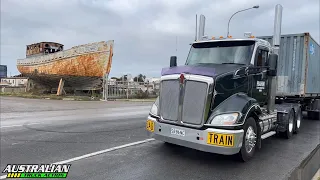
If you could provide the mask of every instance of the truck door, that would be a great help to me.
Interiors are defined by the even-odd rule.
[[[265,47],[261,46],[257,49],[255,56],[254,66],[252,69],[250,74],[252,79],[251,84],[252,85],[251,92],[251,97],[255,98],[259,103],[261,106],[265,105],[267,101],[268,87],[268,79],[265,66],[266,66],[266,64],[269,52],[269,49]]]

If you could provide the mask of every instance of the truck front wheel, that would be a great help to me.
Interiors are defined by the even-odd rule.
[[[242,146],[238,155],[241,161],[245,162],[252,158],[255,152],[257,139],[257,128],[256,123],[254,118],[250,117],[245,121],[244,128],[244,134],[243,139]]]

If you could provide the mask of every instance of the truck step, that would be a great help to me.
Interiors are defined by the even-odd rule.
[[[276,132],[275,131],[271,131],[267,133],[262,135],[261,138],[262,140],[267,138],[276,134]]]

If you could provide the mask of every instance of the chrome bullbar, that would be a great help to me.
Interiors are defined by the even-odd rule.
[[[161,77],[160,90],[159,103],[160,121],[173,124],[178,124],[186,126],[195,127],[202,127],[207,119],[213,93],[214,79],[210,77],[198,75],[182,74],[175,74],[173,75],[167,75]]]

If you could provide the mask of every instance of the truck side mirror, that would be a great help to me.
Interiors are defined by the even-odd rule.
[[[278,55],[276,54],[270,54],[267,62],[267,66],[269,67],[268,75],[271,76],[276,76],[277,74],[277,65]]]
[[[170,67],[176,67],[177,65],[177,57],[175,56],[171,56],[170,59]]]

